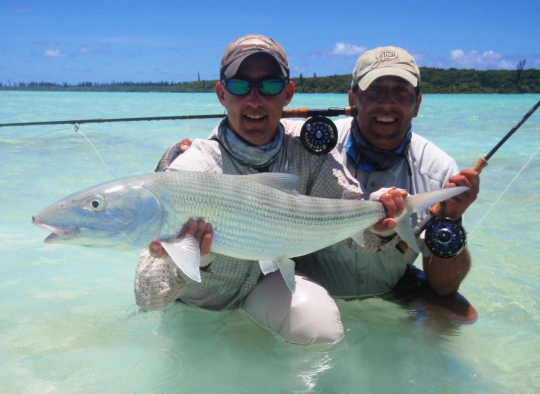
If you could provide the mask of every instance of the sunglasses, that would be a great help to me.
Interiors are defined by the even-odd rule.
[[[261,81],[253,82],[236,78],[231,78],[223,81],[227,91],[233,95],[240,96],[244,96],[249,94],[254,86],[257,86],[259,93],[265,96],[275,96],[282,92],[287,82],[286,80],[277,78],[266,79]]]

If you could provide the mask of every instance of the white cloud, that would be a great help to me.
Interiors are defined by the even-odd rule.
[[[57,49],[49,49],[44,52],[44,55],[48,57],[64,57],[65,55],[61,50]]]
[[[486,51],[481,54],[474,50],[472,50],[466,53],[461,49],[457,49],[450,52],[450,61],[452,66],[467,68],[485,69],[486,68],[508,69],[514,68],[515,65],[504,59],[504,56],[491,50]]]
[[[452,61],[453,60],[460,61],[465,57],[465,53],[460,49],[456,50],[452,50],[450,56]]]
[[[333,55],[341,56],[345,56],[349,57],[354,56],[358,56],[363,53],[367,50],[367,48],[343,42],[339,42],[335,44],[335,45],[332,52]]]
[[[500,54],[496,53],[491,50],[484,52],[483,57],[484,58],[490,60],[497,60],[502,58],[503,56]]]
[[[506,60],[501,60],[498,65],[500,69],[516,69],[517,65],[517,63],[512,63]]]
[[[89,53],[90,51],[91,50],[87,47],[81,47],[80,50],[81,53]]]

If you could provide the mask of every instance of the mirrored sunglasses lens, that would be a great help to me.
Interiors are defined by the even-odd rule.
[[[251,89],[251,87],[248,81],[243,80],[239,79],[229,79],[225,81],[227,90],[230,93],[234,95],[245,95],[249,93]]]
[[[285,84],[285,81],[281,79],[268,79],[270,80],[261,81],[259,84],[259,90],[261,94],[269,96],[276,95],[282,92],[284,88]]]

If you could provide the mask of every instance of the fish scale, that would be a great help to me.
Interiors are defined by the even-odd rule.
[[[168,194],[168,198],[162,201],[162,207],[168,214],[168,226],[160,232],[160,238],[167,238],[175,234],[182,225],[190,218],[203,218],[214,226],[214,237],[212,248],[214,252],[244,259],[272,259],[285,256],[292,257],[309,253],[321,245],[328,246],[368,227],[384,217],[385,213],[381,203],[361,200],[334,200],[294,195],[254,181],[250,177],[205,173],[181,173],[169,172],[157,174],[151,182],[145,181],[146,188],[155,191],[155,195]]]

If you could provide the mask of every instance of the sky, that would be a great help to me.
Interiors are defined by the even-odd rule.
[[[275,1],[154,0],[150,1],[98,0],[1,0],[0,5],[0,83],[39,82],[71,83],[88,82],[180,82],[218,78],[220,59],[225,48],[232,40],[247,34],[258,33],[274,38],[284,46],[288,55],[292,76],[312,77],[351,73],[357,59],[364,51],[380,46],[394,45],[404,48],[415,57],[419,66],[444,68],[515,69],[520,60],[526,60],[525,67],[540,69],[540,0],[490,0],[417,1],[413,0],[341,1]]]

